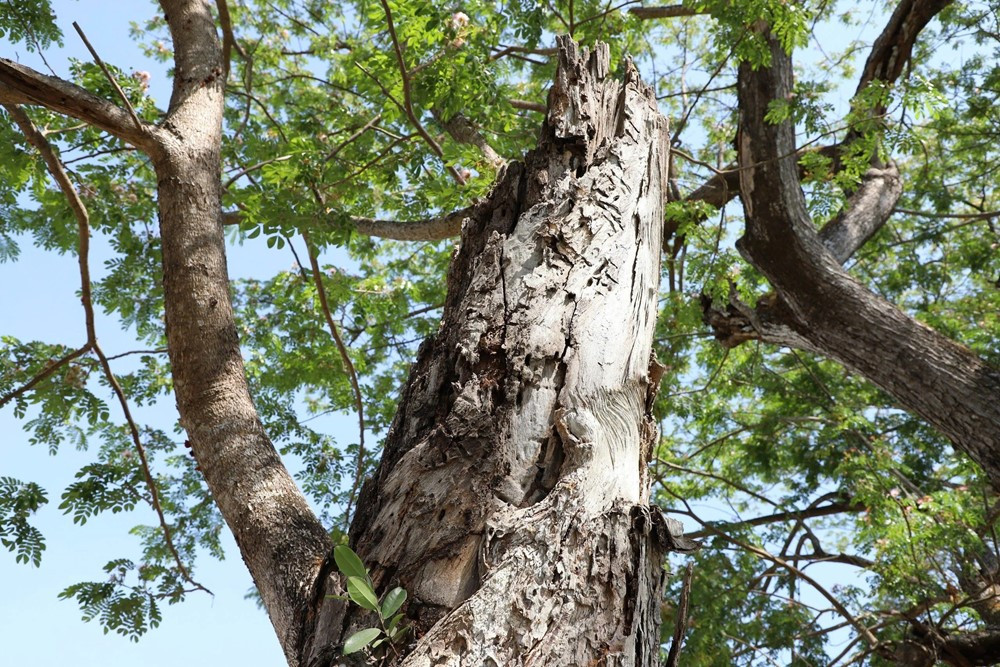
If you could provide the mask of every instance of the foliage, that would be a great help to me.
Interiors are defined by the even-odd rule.
[[[798,145],[815,148],[851,137],[837,165],[817,149],[800,158],[811,215],[821,224],[837,214],[874,156],[896,161],[907,188],[890,222],[850,261],[852,275],[920,320],[1000,365],[1000,234],[997,230],[1000,108],[1000,45],[994,12],[977,2],[954,5],[918,42],[908,79],[855,91],[857,72],[886,10],[882,3],[697,0],[684,5],[698,15],[651,22],[597,0],[536,2],[229,0],[236,41],[228,84],[222,166],[225,208],[239,217],[227,230],[232,250],[279,258],[286,269],[232,281],[233,301],[254,403],[308,497],[338,542],[346,530],[359,472],[370,471],[379,455],[343,416],[354,411],[353,389],[342,357],[326,327],[308,254],[318,252],[321,283],[360,379],[369,444],[384,436],[416,347],[437,328],[453,241],[406,243],[375,240],[355,231],[354,218],[420,219],[466,206],[488,191],[499,167],[474,145],[451,136],[451,121],[463,120],[504,159],[516,159],[531,147],[543,116],[524,107],[541,104],[554,71],[553,34],[569,32],[585,44],[608,40],[614,60],[631,53],[671,121],[676,200],[665,211],[676,229],[665,252],[656,355],[668,367],[655,408],[663,431],[651,468],[655,499],[706,540],[697,557],[682,665],[828,664],[847,642],[844,662],[882,664],[856,644],[860,624],[888,643],[906,635],[915,611],[942,633],[981,629],[989,621],[967,591],[996,576],[996,498],[979,472],[926,424],[841,366],[817,356],[750,343],[725,351],[706,331],[697,297],[768,299],[769,286],[735,249],[743,225],[739,206],[680,200],[735,159],[735,71],[740,58],[765,68],[770,60],[754,27],[766,20],[797,61],[795,95],[770,107],[769,121],[794,120]],[[221,557],[222,520],[175,423],[140,425],[152,486],[92,351],[66,361],[86,335],[80,331],[54,331],[42,341],[0,337],[0,393],[25,428],[16,438],[58,454],[66,442],[91,457],[61,495],[60,509],[80,525],[99,515],[152,507],[154,489],[163,509],[164,525],[139,525],[135,554],[114,554],[98,581],[68,585],[62,597],[76,600],[86,619],[133,639],[160,623],[160,604],[180,602],[189,592],[197,557]],[[146,158],[109,134],[32,106],[26,111],[60,154],[89,213],[94,238],[110,255],[91,282],[102,325],[110,319],[135,336],[137,352],[112,362],[132,405],[173,404],[165,341],[155,174]],[[0,262],[16,263],[31,251],[76,256],[79,236],[69,205],[10,116],[0,112]],[[404,633],[401,588],[378,595],[363,563],[341,546],[335,554],[352,602],[374,613],[379,623],[349,638],[344,651],[389,645]],[[39,565],[46,542],[28,521],[49,495],[32,481],[0,477],[0,541],[19,562]],[[44,49],[61,38],[48,1],[0,3],[0,31],[8,46]],[[152,99],[146,74],[112,62],[110,70],[141,117],[156,121],[167,101]],[[170,43],[161,15],[136,25],[133,37],[153,60],[170,62]],[[96,64],[73,61],[60,73],[110,101],[118,95]],[[681,582],[673,577],[664,610],[664,642],[671,634]],[[833,30],[849,30],[865,42],[828,41]],[[414,119],[404,111],[405,87],[413,100]],[[403,45],[404,70],[395,58],[394,38]],[[439,152],[420,135],[418,124],[439,144]],[[820,591],[799,574],[815,572]],[[16,391],[42,375],[33,391]]]
[[[334,558],[339,571],[344,575],[347,587],[348,596],[329,596],[348,599],[360,607],[374,613],[378,618],[380,627],[365,628],[354,633],[345,640],[342,650],[344,656],[362,650],[370,645],[372,650],[387,642],[392,643],[400,641],[410,626],[401,623],[405,615],[399,611],[408,596],[403,588],[396,587],[386,593],[380,601],[374,590],[374,585],[364,564],[354,551],[342,544],[334,548]]]

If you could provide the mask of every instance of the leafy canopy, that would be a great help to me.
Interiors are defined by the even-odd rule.
[[[769,286],[734,250],[742,212],[683,198],[735,158],[735,69],[741,59],[766,68],[770,57],[751,27],[766,20],[798,65],[794,97],[771,104],[769,121],[795,120],[799,147],[854,138],[836,166],[818,150],[802,157],[810,213],[821,223],[836,214],[875,154],[897,161],[907,188],[892,220],[851,261],[853,275],[922,321],[961,342],[995,365],[1000,362],[1000,259],[996,218],[1000,77],[996,13],[979,3],[948,7],[918,41],[908,75],[894,86],[873,84],[853,96],[857,70],[886,15],[882,3],[786,2],[782,0],[696,1],[683,5],[691,15],[653,21],[598,1],[508,2],[229,0],[235,36],[227,96],[222,170],[229,241],[283,257],[290,269],[233,282],[232,291],[253,396],[264,422],[336,540],[342,540],[359,478],[379,459],[377,445],[362,452],[352,422],[319,418],[356,410],[350,369],[325,325],[308,256],[319,253],[320,280],[359,382],[368,444],[384,435],[417,344],[436,329],[453,242],[379,241],[356,231],[357,217],[412,221],[463,207],[488,190],[502,160],[515,159],[532,146],[553,71],[553,35],[568,32],[584,44],[607,40],[616,59],[630,53],[654,87],[673,130],[675,200],[666,211],[677,230],[665,251],[657,355],[667,368],[657,405],[663,433],[652,464],[656,502],[683,517],[706,541],[696,561],[683,665],[750,665],[775,656],[791,665],[827,665],[851,637],[841,661],[878,662],[855,644],[860,623],[888,642],[906,634],[915,615],[944,634],[992,625],[994,606],[970,594],[996,574],[996,501],[976,469],[938,434],[861,379],[823,358],[752,343],[724,350],[705,331],[697,295],[727,296],[731,285],[748,304],[767,295]],[[72,355],[86,335],[81,331],[52,331],[40,341],[0,337],[0,398],[25,427],[9,446],[44,446],[56,457],[66,444],[88,451],[91,460],[59,494],[61,509],[76,522],[159,503],[164,521],[136,527],[136,553],[114,555],[94,581],[72,584],[62,593],[105,627],[134,639],[159,623],[161,603],[178,603],[192,591],[197,558],[219,557],[222,522],[175,423],[139,424],[140,457],[95,355]],[[134,334],[139,353],[113,360],[115,376],[131,405],[173,404],[164,333],[155,177],[147,160],[117,138],[33,106],[26,113],[59,153],[89,213],[94,236],[111,255],[91,285],[94,306]],[[70,256],[79,252],[76,220],[40,157],[7,111],[0,113],[0,262],[17,262],[23,246]],[[30,481],[0,477],[0,542],[18,562],[38,566],[46,543],[30,519],[51,493]],[[48,1],[0,4],[0,37],[12,48],[42,51],[62,39]],[[351,599],[381,610],[387,624],[353,640],[356,649],[399,631],[395,591],[379,601],[360,566]],[[147,74],[112,61],[110,70],[144,120],[160,118],[164,101],[150,98]],[[151,58],[169,64],[172,52],[163,19],[153,8],[132,36]],[[106,99],[118,99],[107,77],[91,62],[73,61],[60,73]],[[669,643],[682,578],[673,576],[664,611],[664,647]]]

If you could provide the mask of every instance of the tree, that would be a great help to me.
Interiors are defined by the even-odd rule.
[[[139,634],[158,619],[157,604],[199,588],[191,567],[198,547],[216,548],[221,516],[232,531],[290,664],[339,664],[348,638],[390,664],[652,664],[686,637],[686,664],[751,664],[760,650],[806,665],[829,660],[824,637],[846,625],[853,636],[841,659],[906,664],[989,664],[997,656],[994,606],[998,415],[995,331],[995,242],[970,231],[994,220],[990,137],[995,70],[982,56],[996,41],[980,9],[937,0],[904,0],[893,7],[863,66],[849,110],[841,117],[824,103],[825,84],[804,72],[793,78],[791,54],[838,8],[754,1],[611,9],[599,3],[505,7],[360,2],[344,10],[321,3],[163,0],[146,29],[151,52],[173,60],[173,94],[164,113],[145,94],[145,77],[96,62],[75,64],[74,83],[0,59],[0,99],[7,142],[3,256],[15,255],[15,233],[31,232],[40,246],[79,255],[86,338],[79,348],[5,339],[0,396],[52,448],[68,437],[103,442],[96,460],[62,496],[75,517],[151,503],[160,525],[145,530],[142,562],[111,561],[114,582],[71,585],[65,594],[123,634]],[[231,285],[226,272],[225,233],[283,249],[301,234],[307,260],[273,279]],[[36,485],[8,478],[0,485],[4,543],[25,561],[40,559],[43,542],[27,519],[46,497]],[[153,347],[130,372],[115,371],[93,324],[97,307],[116,313]],[[58,38],[47,1],[2,15],[0,27],[35,50]],[[128,405],[152,400],[172,391],[190,458],[168,433],[137,424]],[[937,63],[925,38],[934,19],[944,40],[968,31],[978,42],[965,71]],[[358,441],[340,449],[299,415],[353,409]],[[820,560],[872,571],[870,586],[830,590],[804,570]],[[103,280],[91,280],[87,249],[92,231],[109,236],[120,257]],[[758,517],[722,523],[703,520],[690,501],[721,498]],[[665,576],[665,553],[693,550],[692,536],[710,538],[686,577]],[[827,552],[834,525],[816,526],[824,517],[849,522],[852,553]],[[449,247],[375,244],[372,237],[438,241],[462,234],[443,282]],[[650,502],[651,495],[704,526],[687,537]],[[323,248],[345,248],[359,264],[337,271],[321,266]],[[638,72],[675,58],[680,70],[647,88]],[[744,226],[733,249],[725,204],[739,195]],[[284,466],[274,443],[304,461],[300,488]],[[411,369],[401,336],[426,337]],[[693,60],[709,65],[695,93],[687,80]],[[810,611],[801,587],[818,590],[829,607]],[[103,396],[111,391],[124,418],[112,418]],[[736,113],[710,95],[735,92]],[[378,458],[364,440],[385,433]],[[954,184],[944,176],[961,167],[971,176]],[[347,541],[362,563],[332,549]],[[924,229],[926,219],[958,223]],[[714,341],[691,338],[708,326]],[[702,143],[692,156],[681,139]]]

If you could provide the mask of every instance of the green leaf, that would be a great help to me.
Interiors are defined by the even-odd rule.
[[[395,628],[389,633],[390,640],[394,642],[404,634],[410,627],[409,624],[401,627]]]
[[[341,545],[334,548],[334,557],[339,571],[348,577],[357,577],[367,580],[368,574],[366,568],[361,560],[353,550],[346,546]]]
[[[343,654],[346,655],[354,653],[364,648],[380,635],[382,631],[377,628],[368,628],[352,634],[345,642],[343,649]]]
[[[348,577],[348,592],[350,597],[355,603],[364,608],[377,612],[379,611],[379,603],[377,597],[371,587],[366,580],[359,577]]]
[[[407,595],[405,589],[397,587],[389,592],[385,597],[382,603],[381,610],[381,614],[382,618],[389,618],[398,611],[406,599]]]
[[[386,630],[390,637],[395,636],[396,632],[396,628],[402,619],[404,615],[401,613],[392,617],[386,625]]]

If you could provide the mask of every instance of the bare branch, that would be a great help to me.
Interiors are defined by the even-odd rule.
[[[644,20],[665,18],[688,17],[708,13],[683,5],[668,5],[670,6],[648,7],[632,7],[627,11],[637,18]]]
[[[539,103],[517,99],[508,100],[512,107],[522,110],[534,111],[541,113],[546,113],[547,109],[546,105]]]
[[[664,667],[678,667],[682,642],[687,629],[690,592],[693,579],[694,562],[689,562],[686,567],[675,622],[674,633],[668,655],[664,663]]]
[[[954,0],[902,0],[896,6],[891,16],[874,44],[860,76],[856,94],[860,93],[874,80],[890,83],[896,81],[909,61],[916,39],[930,21]],[[884,110],[884,106],[873,110],[873,115],[880,115]]]
[[[364,441],[365,431],[364,408],[363,398],[360,388],[357,372],[331,313],[321,273],[315,248],[311,243],[308,233],[303,231],[304,238],[319,302],[326,321],[348,375],[354,394],[356,411],[359,424],[359,445],[357,455],[355,477],[344,514],[345,528],[349,528],[352,510],[357,493],[360,488],[364,469],[365,445]],[[316,195],[322,204],[322,199],[317,191]]]
[[[715,528],[709,524],[702,524],[709,532],[743,549],[775,564],[807,583],[828,600],[841,616],[850,623],[869,646],[874,647],[880,644],[869,628],[851,613],[841,602],[814,579],[800,569],[783,559],[773,555],[764,549],[735,538]]]
[[[894,163],[883,169],[873,168],[868,170],[858,188],[847,201],[842,212],[824,226],[819,233],[820,240],[839,263],[843,264],[881,228],[893,213],[894,207],[902,194],[903,189],[899,171]]]
[[[754,70],[744,62],[739,71],[740,130],[739,141],[740,170],[740,188],[747,231],[737,245],[742,255],[763,273],[776,291],[774,318],[790,327],[817,350],[863,376],[895,398],[904,407],[927,420],[984,469],[994,488],[1000,488],[1000,465],[996,453],[1000,435],[1000,408],[992,398],[1000,391],[1000,372],[964,347],[912,318],[847,274],[817,235],[807,210],[794,157],[778,157],[794,153],[794,128],[789,120],[774,125],[764,118],[771,102],[791,95],[792,73],[791,58],[770,34],[772,67]]]
[[[460,233],[463,220],[471,216],[477,205],[476,204],[436,217],[411,221],[376,219],[352,216],[349,220],[359,234],[382,238],[406,241],[431,241],[457,237]],[[224,225],[240,224],[244,215],[239,210],[222,213]]]
[[[144,125],[136,113],[134,108],[115,78],[105,64],[89,41],[82,29],[75,20],[72,24],[97,64],[116,91],[123,102],[133,121],[137,129],[141,131]]]
[[[474,146],[479,149],[488,162],[496,169],[506,162],[489,144],[472,122],[460,112],[447,121],[440,121],[443,127],[456,142]]]
[[[720,529],[729,529],[747,526],[758,526],[791,521],[800,521],[804,519],[834,515],[843,513],[864,511],[865,507],[856,503],[836,502],[828,504],[796,511],[781,512],[729,524],[715,524]],[[685,537],[697,539],[711,534],[704,530],[700,530],[685,534]]]

